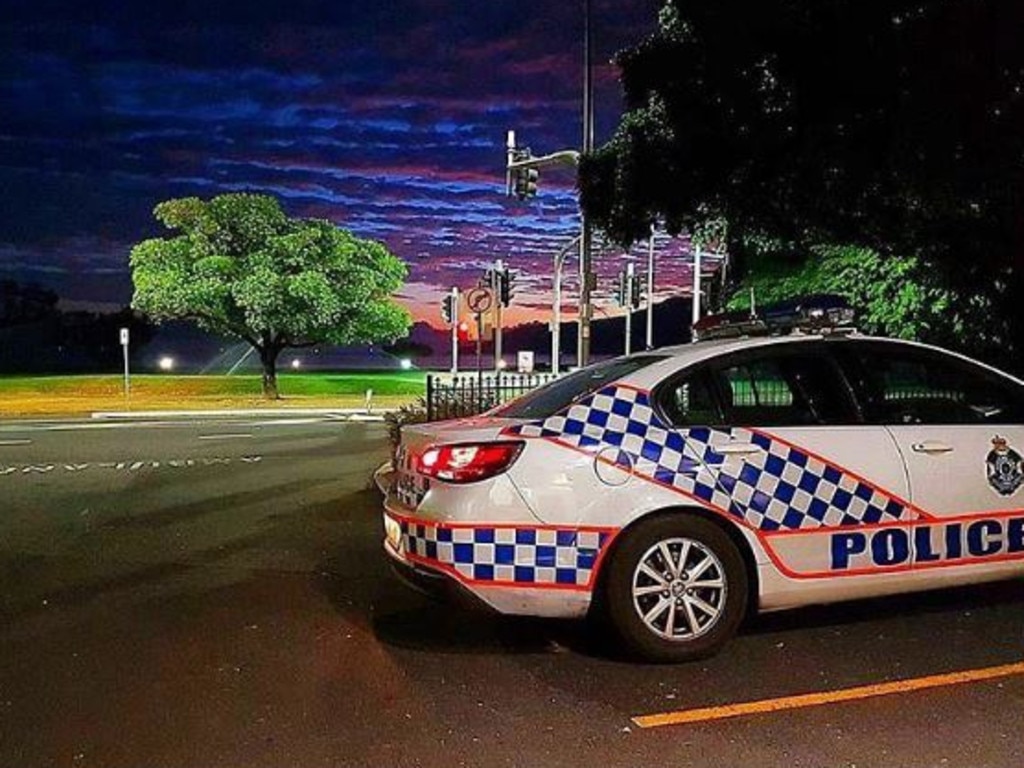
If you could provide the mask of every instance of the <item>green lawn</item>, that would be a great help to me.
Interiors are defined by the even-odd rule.
[[[0,415],[86,413],[91,411],[121,409],[146,410],[264,407],[268,406],[357,407],[364,405],[366,390],[373,389],[373,403],[378,406],[392,406],[407,402],[425,393],[425,373],[421,371],[390,371],[384,372],[307,373],[279,373],[278,385],[282,400],[266,401],[262,399],[260,377],[256,375],[219,376],[181,375],[139,375],[131,377],[131,399],[124,399],[122,377],[116,375],[100,376],[0,376]]]
[[[316,374],[280,374],[278,378],[279,388],[283,395],[304,396],[363,395],[368,388],[381,395],[416,395],[424,393],[426,373],[418,371],[403,372],[363,372]],[[133,388],[156,393],[186,390],[197,395],[218,396],[241,396],[259,394],[261,390],[260,377],[255,375],[212,376],[190,375],[136,375],[131,378]],[[0,376],[0,395],[35,393],[45,395],[60,395],[93,392],[121,391],[123,380],[120,376],[85,375],[81,376]]]

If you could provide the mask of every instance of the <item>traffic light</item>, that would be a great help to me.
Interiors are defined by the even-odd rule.
[[[443,298],[441,308],[441,315],[445,323],[450,325],[452,323],[455,313],[455,297],[450,293]]]
[[[457,331],[457,338],[460,343],[467,343],[470,339],[470,327],[468,322],[463,321],[458,324]]]
[[[537,193],[539,171],[533,167],[524,166],[512,169],[513,189],[515,196],[520,200],[525,200],[534,197]],[[532,159],[532,154],[529,148],[515,150],[512,155],[514,163],[523,163]]]
[[[505,268],[504,270],[498,273],[498,288],[499,300],[502,306],[509,307],[513,294],[513,277],[510,273],[509,269]]]
[[[634,275],[631,280],[630,303],[632,309],[637,309],[640,307],[642,296],[641,282]]]

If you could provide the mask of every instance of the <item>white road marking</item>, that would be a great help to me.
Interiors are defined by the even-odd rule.
[[[262,461],[263,457],[259,455],[248,455],[235,458],[225,457],[210,457],[198,459],[148,460],[122,461],[110,461],[91,463],[35,464],[15,465],[0,465],[0,477],[15,475],[44,474],[59,470],[71,473],[79,473],[86,470],[99,469],[133,472],[145,469],[206,467],[228,465],[233,463],[254,464]]]
[[[226,433],[224,434],[220,434],[200,435],[197,439],[204,440],[221,440],[244,439],[249,439],[253,437],[253,434],[249,433]]]
[[[28,445],[32,444],[32,440],[28,439],[14,439],[10,440],[0,440],[0,447],[8,447]]]
[[[337,417],[316,417],[283,419],[273,419],[251,422],[251,426],[297,426],[315,424],[338,420]]]

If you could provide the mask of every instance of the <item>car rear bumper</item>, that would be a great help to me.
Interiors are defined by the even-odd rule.
[[[588,579],[585,583],[574,583],[501,581],[495,578],[497,566],[485,566],[483,570],[492,578],[478,576],[480,569],[467,564],[446,562],[439,558],[439,552],[454,546],[474,548],[471,544],[425,542],[423,536],[429,536],[446,527],[446,523],[417,521],[386,508],[383,515],[385,534],[383,546],[401,579],[417,590],[439,598],[464,604],[483,604],[500,613],[544,617],[573,618],[585,616],[590,607],[593,589],[592,569],[587,569]],[[456,537],[463,538],[474,531],[461,523]],[[496,545],[483,543],[482,549],[490,552]],[[479,529],[490,535],[491,528],[483,526]],[[586,531],[596,542],[600,536]],[[576,558],[576,550],[571,550],[572,557]]]
[[[393,573],[404,583],[411,588],[436,600],[464,607],[494,612],[496,609],[449,575],[428,567],[412,563],[405,559],[393,548],[389,542],[385,541],[383,547],[390,558]]]

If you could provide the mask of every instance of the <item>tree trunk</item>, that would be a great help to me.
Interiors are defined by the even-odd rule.
[[[277,385],[276,366],[276,362],[280,349],[270,346],[266,346],[259,349],[262,369],[262,388],[264,398],[268,400],[278,400],[280,397]]]

